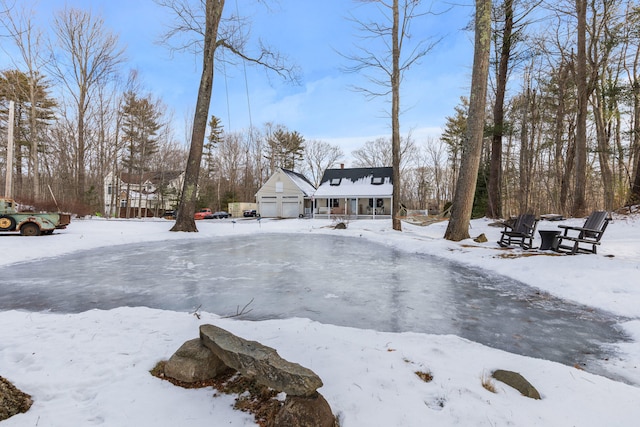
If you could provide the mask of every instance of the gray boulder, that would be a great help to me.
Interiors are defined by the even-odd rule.
[[[197,338],[186,342],[174,353],[166,364],[164,370],[165,376],[184,382],[193,383],[214,378],[221,373],[229,369],[226,365],[207,348],[202,343],[200,339]]]
[[[200,325],[200,337],[203,344],[229,367],[238,371],[243,375],[255,379],[258,383],[293,396],[313,396],[318,388],[323,385],[322,381],[313,371],[298,364],[284,360],[278,354],[276,350],[254,341],[249,341],[236,336],[221,328],[211,325]]]
[[[322,395],[315,393],[315,395],[307,397],[293,396],[288,396],[283,406],[277,414],[272,425],[267,427],[335,427],[338,425],[329,405]]]

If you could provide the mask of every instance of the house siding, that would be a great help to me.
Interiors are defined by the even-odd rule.
[[[106,176],[103,185],[104,203],[105,201],[104,212],[105,216],[125,217],[152,216],[156,215],[162,216],[165,210],[171,210],[177,206],[184,179],[184,172],[168,171],[144,173],[142,181],[142,189],[140,185],[140,175],[130,176],[126,173],[120,173],[116,176],[111,172]]]
[[[257,210],[259,215],[266,218],[270,217],[291,218],[305,216],[305,208],[307,205],[310,213],[310,195],[305,190],[313,189],[306,179],[292,172],[281,169],[277,169],[274,173],[256,193]],[[307,183],[310,188],[300,189],[301,180],[304,181],[302,185],[306,187]]]
[[[319,218],[337,216],[346,216],[353,219],[362,218],[390,218],[392,214],[391,210],[392,206],[393,194],[392,167],[378,168],[327,169],[324,174],[319,187],[314,195],[314,216]],[[374,179],[379,182],[374,184]]]

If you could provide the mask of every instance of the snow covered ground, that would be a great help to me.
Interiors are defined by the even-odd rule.
[[[640,417],[640,217],[616,217],[606,231],[598,255],[556,256],[531,251],[535,256],[521,256],[522,250],[501,250],[496,243],[501,229],[489,226],[489,220],[472,221],[471,237],[485,233],[489,241],[483,244],[468,240],[457,243],[444,240],[445,222],[422,227],[404,223],[402,233],[391,230],[390,221],[351,221],[346,230],[334,230],[328,220],[227,220],[198,222],[199,233],[169,233],[172,223],[164,220],[75,220],[68,229],[49,237],[27,238],[14,235],[0,235],[1,265],[27,269],[29,265],[18,263],[96,248],[138,242],[166,241],[178,239],[211,239],[217,236],[280,232],[293,233],[321,233],[364,238],[410,252],[431,254],[503,274],[560,297],[611,312],[621,318],[621,326],[633,341],[617,345],[618,354],[607,362],[607,369],[627,379],[628,383],[618,382],[553,362],[506,353],[455,336],[408,333],[386,333],[320,324],[303,318],[254,322],[220,318],[213,313],[201,313],[201,319],[191,314],[142,308],[121,308],[105,311],[94,310],[73,315],[16,311],[0,311],[0,374],[34,397],[34,404],[28,412],[3,421],[3,426],[147,426],[254,426],[251,416],[231,409],[233,396],[213,396],[213,389],[183,390],[148,374],[157,361],[168,358],[184,341],[197,337],[199,324],[213,323],[241,336],[276,348],[282,357],[313,369],[324,381],[321,391],[344,427],[369,426],[569,426],[636,426]],[[494,382],[497,393],[488,392],[481,384],[495,368],[518,371],[537,387],[543,400],[530,400],[502,383]],[[555,229],[559,223],[581,225],[584,219],[573,219],[562,222],[541,222],[538,229]],[[427,384],[414,374],[419,371],[432,373],[433,380]],[[74,268],[69,262],[59,268]]]

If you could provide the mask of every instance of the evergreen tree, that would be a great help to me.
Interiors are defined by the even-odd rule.
[[[39,154],[45,151],[44,144],[45,127],[55,118],[53,110],[56,105],[55,100],[49,96],[49,86],[43,75],[36,73],[34,81],[26,74],[18,70],[6,70],[0,74],[0,114],[3,124],[7,122],[9,101],[14,101],[15,120],[14,125],[15,147],[16,145],[15,166],[17,194],[24,195],[26,190],[22,188],[23,166],[24,149],[28,150],[29,168],[28,174],[32,177],[35,184],[39,181],[36,177],[39,173],[39,163],[37,159]],[[32,196],[37,199],[39,194],[36,189],[32,189]]]
[[[160,114],[158,106],[151,101],[150,96],[139,98],[134,92],[126,92],[125,101],[122,112],[123,139],[126,145],[123,163],[131,178],[135,173],[138,179],[139,199],[138,207],[141,207],[142,194],[144,181],[144,173],[148,171],[147,165],[151,156],[158,150],[157,134],[161,126],[159,122]],[[130,203],[126,203],[129,209]],[[139,209],[138,215],[142,214]]]
[[[215,158],[214,149],[220,141],[221,142],[224,136],[224,130],[220,119],[214,115],[212,115],[209,122],[210,133],[204,146],[205,169],[206,173],[206,177],[211,178],[214,168]]]
[[[296,131],[291,132],[282,128],[278,128],[267,138],[267,152],[266,156],[270,161],[274,168],[279,167],[291,170],[295,170],[295,165],[303,159],[304,151],[304,138]]]

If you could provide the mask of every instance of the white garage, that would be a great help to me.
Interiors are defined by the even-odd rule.
[[[306,177],[301,174],[282,168],[278,168],[274,173],[263,185],[256,194],[257,208],[257,213],[264,218],[297,218],[311,215],[312,199],[315,188]]]
[[[261,216],[268,217],[277,217],[277,207],[276,198],[272,197],[264,196],[258,202],[258,207],[257,211]]]

